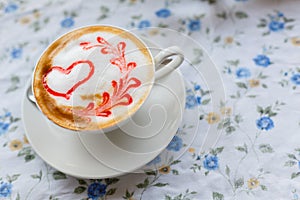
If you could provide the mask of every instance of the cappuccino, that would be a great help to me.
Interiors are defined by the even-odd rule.
[[[110,26],[91,26],[78,29],[70,32],[57,39],[46,49],[39,59],[35,68],[33,82],[33,90],[39,108],[52,122],[64,128],[71,130],[100,130],[108,129],[122,122],[137,111],[148,96],[153,85],[155,68],[153,59],[151,54],[143,42],[131,33],[122,29]]]

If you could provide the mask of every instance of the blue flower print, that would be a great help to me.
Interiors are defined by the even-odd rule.
[[[11,183],[1,182],[0,183],[0,197],[9,197],[11,194],[12,185]]]
[[[201,86],[199,84],[195,84],[194,87],[195,92],[196,91],[201,89]]]
[[[6,112],[4,116],[6,118],[11,116],[11,112]],[[1,115],[0,117],[1,119]]]
[[[4,134],[8,131],[10,124],[8,123],[0,122],[0,136]]]
[[[269,34],[283,31],[284,30],[289,30],[293,29],[294,25],[292,25],[289,23],[295,21],[295,19],[286,17],[285,14],[280,11],[276,11],[272,14],[268,14],[267,16],[269,17],[260,19],[260,22],[257,27],[262,28],[267,28],[266,32],[263,33],[263,36],[269,35]]]
[[[93,200],[97,200],[102,197],[106,194],[106,191],[107,185],[97,182],[93,183],[88,186],[88,197]]]
[[[232,69],[229,67],[227,70],[228,75],[229,74],[232,74]]]
[[[249,69],[248,68],[240,67],[242,68],[238,68],[236,71],[236,74],[237,78],[247,78],[251,76],[251,73]]]
[[[274,123],[272,119],[269,117],[265,116],[263,117],[262,117],[256,121],[256,125],[258,129],[264,130],[268,130],[267,131],[273,128],[274,128]]]
[[[202,98],[200,96],[196,96],[197,104],[200,105],[202,101]]]
[[[272,64],[269,58],[270,57],[268,57],[265,55],[257,55],[257,57],[252,60],[254,61],[256,65],[264,67],[268,67],[271,63]]]
[[[162,8],[164,9],[161,9],[155,12],[156,16],[162,18],[166,18],[170,16],[171,15],[171,11],[168,9]]]
[[[298,200],[299,198],[298,194],[295,194],[294,192],[293,196],[293,200]]]
[[[146,165],[148,166],[157,164],[161,162],[161,158],[159,155],[156,157],[151,161]]]
[[[204,160],[203,163],[203,167],[208,170],[214,170],[218,169],[219,165],[218,161],[218,157],[214,155],[206,155]]]
[[[188,95],[186,97],[186,108],[191,109],[201,104],[201,100],[202,100],[200,96],[196,96],[192,94]]]
[[[169,144],[166,149],[170,151],[176,151],[176,152],[180,150],[182,148],[183,144],[183,142],[181,138],[176,135],[172,138],[172,139],[170,143]]]
[[[298,74],[294,74],[291,78],[291,80],[294,84],[299,85],[300,85],[300,73],[296,73]]]
[[[138,24],[138,28],[140,29],[147,28],[151,26],[151,24],[149,20],[144,20],[140,21],[140,23]]]
[[[62,20],[60,24],[61,24],[61,27],[65,28],[69,28],[73,26],[75,22],[74,22],[73,18],[69,17],[65,18],[64,20]]]
[[[279,11],[277,13],[278,18],[279,17],[284,17],[284,13],[283,13]]]
[[[14,60],[15,59],[21,58],[23,51],[23,49],[21,48],[13,48],[11,52],[11,56]]]
[[[298,167],[300,170],[300,161],[298,161]]]
[[[276,21],[271,21],[269,24],[269,29],[274,32],[279,32],[277,31],[283,30],[285,25],[284,22]]]
[[[191,31],[199,31],[201,27],[201,23],[200,20],[190,20],[188,24],[188,29]]]
[[[4,9],[4,12],[7,13],[11,13],[17,10],[18,8],[19,7],[15,4],[11,4],[7,5]]]

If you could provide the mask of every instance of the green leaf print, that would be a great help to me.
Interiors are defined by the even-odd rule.
[[[234,181],[234,186],[236,189],[242,187],[244,184],[244,178],[242,177]]]
[[[67,178],[65,174],[59,171],[55,171],[54,173],[53,171],[53,176],[54,180],[58,180],[65,179]]]
[[[291,179],[297,178],[296,177],[300,176],[300,172],[294,172],[293,174],[292,172]]]
[[[248,14],[242,11],[237,11],[236,10],[235,15],[238,19],[243,19],[248,18]]]
[[[152,186],[159,187],[163,187],[169,185],[169,183],[157,183]]]
[[[290,167],[294,166],[299,162],[297,162],[293,160],[288,160],[290,161],[286,161],[284,165],[285,166]]]
[[[107,186],[108,185],[109,185],[117,183],[119,180],[118,178],[108,178],[104,180]]]
[[[79,194],[83,193],[86,189],[86,187],[80,186],[79,186],[75,188],[74,191],[75,194]]]
[[[146,188],[149,184],[149,180],[150,179],[146,178],[143,183],[137,184],[136,187],[139,188]]]
[[[259,150],[263,153],[273,153],[274,151],[270,144],[260,144],[259,146]]]
[[[118,188],[112,188],[110,189],[106,192],[107,197],[109,195],[111,195],[115,194],[115,193],[117,189]]]
[[[216,192],[213,192],[212,194],[213,200],[224,200],[224,195],[220,193]]]

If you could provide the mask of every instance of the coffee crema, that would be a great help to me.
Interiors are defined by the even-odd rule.
[[[91,26],[78,29],[70,32],[55,40],[44,52],[37,63],[34,73],[33,84],[33,90],[38,105],[42,112],[52,121],[56,124],[67,129],[74,130],[92,130],[107,129],[123,121],[136,112],[149,94],[154,80],[154,64],[151,54],[145,45],[135,36],[129,32],[112,26]]]

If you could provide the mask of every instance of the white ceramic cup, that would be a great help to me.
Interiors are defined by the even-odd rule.
[[[143,40],[129,31],[118,27],[105,25],[93,25],[76,29],[62,36],[49,45],[40,58],[34,70],[32,86],[38,107],[47,118],[51,121],[50,125],[68,132],[93,133],[102,133],[111,131],[118,128],[126,123],[130,118],[141,106],[148,96],[155,81],[164,77],[180,66],[184,59],[182,50],[175,46],[161,50],[154,58],[149,48],[143,41]],[[56,77],[53,73],[62,73],[68,76],[77,65],[83,68],[91,67],[90,71],[88,71],[89,79],[78,78],[84,71],[77,74],[77,83],[70,89],[78,90],[87,82],[100,75],[106,77],[113,77],[117,80],[95,80],[101,82],[101,86],[111,84],[114,88],[103,92],[99,92],[101,102],[98,108],[111,99],[118,93],[117,88],[127,84],[128,88],[135,84],[128,83],[133,79],[139,79],[139,87],[128,89],[123,95],[129,104],[128,109],[123,107],[123,101],[118,102],[118,107],[112,104],[111,108],[102,111],[101,115],[91,116],[91,113],[97,113],[95,101],[91,103],[87,102],[84,108],[78,112],[76,102],[85,103],[82,97],[90,95],[82,95],[76,99],[76,92],[63,93],[53,89],[51,85],[51,80],[55,85]],[[74,120],[74,125],[70,126],[58,123],[55,118],[62,115],[53,115],[51,109],[47,108],[45,104],[56,102],[52,105],[48,107],[52,108],[58,104],[57,100],[64,103],[72,100],[71,106],[64,106],[63,109],[71,107],[74,119],[81,118],[80,114],[83,114],[82,118],[88,117],[87,123],[94,123],[98,124],[92,128],[81,128],[85,126],[81,120],[79,125],[78,121]],[[108,69],[118,66],[121,72],[120,66],[129,67],[137,65],[137,67],[124,72],[115,77]],[[83,57],[86,58],[75,62],[74,59],[81,56],[72,55],[72,45],[76,47],[76,52],[85,51]],[[109,63],[104,63],[103,69],[98,69],[96,64],[100,63],[100,59],[105,60]],[[101,119],[108,116],[104,115],[109,115],[112,119],[101,126]],[[143,63],[144,58],[140,58],[143,54],[150,59],[149,63]],[[95,36],[97,42],[94,46],[89,39]],[[115,34],[113,39],[105,40],[105,36]],[[100,87],[92,85],[92,90],[97,91]],[[56,50],[57,47],[63,43],[62,49]],[[121,111],[116,109],[125,109],[122,115],[120,115]],[[138,51],[134,50],[135,44],[138,46]],[[135,101],[139,103],[130,107]],[[130,53],[126,53],[127,46],[128,48]],[[100,58],[96,57],[99,55],[103,56]],[[51,65],[45,65],[51,62]],[[43,99],[44,95],[48,97]],[[117,115],[113,113],[116,110]],[[142,90],[141,94],[137,93]],[[66,66],[62,67],[66,62]],[[51,98],[54,94],[55,98]],[[131,103],[128,102],[131,98]],[[95,50],[91,51],[94,47]],[[89,122],[95,119],[95,121]]]

